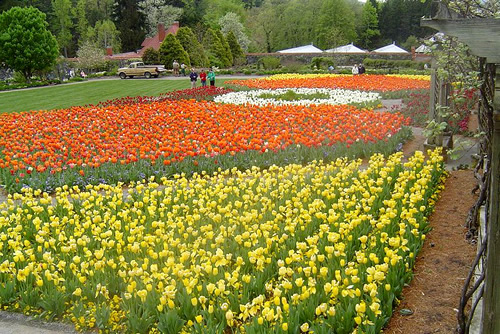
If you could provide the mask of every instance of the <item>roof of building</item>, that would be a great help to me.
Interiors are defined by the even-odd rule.
[[[377,49],[372,51],[372,52],[377,53],[405,53],[405,54],[409,53],[409,52],[395,45],[394,41],[393,43],[383,47]]]
[[[417,48],[416,47],[415,52],[418,53],[429,53],[431,50],[432,49],[428,46],[424,44],[422,44]]]
[[[161,44],[166,36],[171,33],[175,35],[179,28],[179,22],[175,21],[166,31],[163,24],[158,24],[158,30],[157,34],[152,37],[147,38],[141,43],[142,48],[138,52],[141,57],[146,49],[151,48],[156,49],[154,50],[159,50]]]
[[[323,51],[311,44],[309,45],[308,45],[282,50],[276,52],[280,53],[322,53]]]
[[[365,53],[368,51],[364,50],[363,50],[353,45],[353,43],[351,43],[346,45],[345,45],[334,48],[333,49],[325,50],[325,52],[332,53]]]

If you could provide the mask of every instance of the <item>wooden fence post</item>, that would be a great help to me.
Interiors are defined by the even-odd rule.
[[[496,334],[500,333],[500,207],[500,130],[500,65],[496,65],[495,92],[494,94],[493,133],[492,141],[490,198],[489,209],[489,217],[487,229],[487,235],[488,241],[487,250],[486,273],[483,301],[483,320],[481,334]]]

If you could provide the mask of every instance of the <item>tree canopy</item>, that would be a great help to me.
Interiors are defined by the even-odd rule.
[[[59,48],[56,39],[47,28],[48,24],[45,19],[45,14],[33,7],[14,7],[9,10],[0,14],[0,60],[4,62],[13,69],[22,73],[28,82],[35,71],[43,71],[48,69],[55,63],[59,53]]]
[[[189,27],[201,44],[209,27],[214,31],[221,30],[225,37],[231,30],[244,52],[271,52],[312,43],[322,49],[326,49],[353,42],[365,48],[373,49],[394,41],[400,45],[411,36],[420,39],[433,33],[431,29],[420,27],[420,17],[430,14],[431,0],[367,0],[364,4],[355,0],[153,0],[1,0],[0,12],[8,10],[13,6],[26,6],[29,2],[47,15],[51,24],[49,28],[58,40],[61,53],[69,57],[75,56],[77,49],[86,41],[96,43],[103,48],[111,43],[114,50],[133,51],[139,50],[146,34],[151,37],[156,34],[158,22],[168,27],[173,21],[179,20],[181,27]],[[482,16],[500,11],[498,0],[441,0],[467,15]]]

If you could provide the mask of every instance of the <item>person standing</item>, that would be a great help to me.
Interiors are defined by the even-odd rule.
[[[194,68],[191,69],[190,78],[191,84],[191,88],[195,88],[196,87],[196,83],[198,76],[199,75],[195,72]]]
[[[175,61],[174,59],[173,64],[173,73],[177,78],[179,75],[179,64],[176,59]]]
[[[205,69],[202,69],[199,76],[200,78],[202,88],[206,86],[207,74],[204,70]]]
[[[352,68],[352,74],[355,75],[359,74],[359,70],[357,64],[355,64]]]
[[[210,86],[215,86],[215,73],[211,67],[208,74],[208,77],[207,77],[210,83]]]
[[[181,74],[184,76],[186,76],[186,66],[183,62],[180,66],[181,70]]]
[[[365,73],[366,72],[365,68],[363,64],[359,64],[358,68],[358,72],[360,75]]]

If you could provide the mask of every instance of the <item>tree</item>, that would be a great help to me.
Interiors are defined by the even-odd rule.
[[[183,12],[180,21],[182,25],[190,26],[192,27],[199,23],[202,23],[205,12],[206,3],[205,0],[181,0],[183,4]]]
[[[58,41],[59,47],[63,49],[64,55],[67,59],[68,55],[68,48],[72,41],[72,36],[71,32],[72,24],[72,5],[70,0],[52,0],[53,12],[54,16],[53,25],[57,41]]]
[[[86,17],[90,25],[91,26],[95,26],[98,21],[103,21],[111,19],[113,12],[114,0],[85,0],[85,7]]]
[[[233,63],[233,56],[231,52],[231,49],[226,39],[220,30],[216,30],[217,37],[218,37],[223,47],[224,53],[223,60],[224,58],[224,66],[226,67],[230,67]]]
[[[223,34],[227,36],[230,31],[234,34],[237,40],[239,45],[243,50],[247,51],[250,41],[248,37],[245,33],[243,24],[240,21],[240,17],[236,13],[230,12],[225,15],[219,19],[219,25]]]
[[[248,21],[248,27],[250,31],[253,31],[253,46],[257,51],[272,52],[274,48],[274,41],[273,37],[279,28],[279,24],[274,19],[279,11],[279,7],[271,5],[270,1],[266,1],[262,7],[252,9],[249,15],[255,19]]]
[[[191,29],[188,27],[181,27],[177,32],[176,37],[185,50],[188,54],[192,65],[196,66],[205,67],[209,65],[209,62],[203,47],[198,40]]]
[[[160,55],[159,51],[155,50],[155,49],[151,47],[147,49],[146,49],[143,54],[142,59],[145,64],[158,64],[160,61]]]
[[[378,23],[377,12],[371,3],[372,2],[367,1],[363,7],[361,22],[358,29],[358,39],[360,46],[366,49],[372,48],[375,39],[380,36],[380,32],[378,28]]]
[[[493,17],[500,18],[500,2],[497,0],[483,0],[479,1],[475,0],[443,0],[442,2],[448,7],[452,10],[458,13],[462,16],[468,18],[480,18]]]
[[[212,66],[225,67],[229,61],[225,55],[225,50],[220,40],[214,30],[213,31],[210,27],[206,32],[203,39],[203,44],[204,48],[207,52],[207,55],[209,59],[211,67]]]
[[[161,45],[159,50],[161,63],[164,64],[166,68],[172,68],[173,61],[176,60],[180,63],[184,63],[189,66],[190,60],[188,55],[176,37],[172,34],[168,34],[165,38]]]
[[[219,19],[224,16],[229,12],[236,13],[240,17],[244,17],[245,13],[243,3],[239,0],[213,0],[205,2],[207,3],[205,11],[205,15],[203,17],[203,21],[213,29],[215,30],[219,28]]]
[[[88,39],[89,23],[86,16],[86,12],[85,8],[86,4],[85,0],[77,0],[76,6],[74,10],[74,15],[76,19],[76,25],[75,29],[78,36],[78,42],[80,46]]]
[[[145,17],[143,13],[139,11],[137,0],[116,0],[113,13],[113,20],[119,32],[123,51],[130,51],[137,50],[140,46],[146,34],[144,29],[145,21]]]
[[[163,0],[144,0],[139,3],[139,10],[146,18],[146,28],[147,36],[151,37],[155,35],[157,31],[158,24],[162,23],[167,27],[171,25],[174,21],[177,21],[181,16],[184,9],[176,7],[170,5],[166,5]]]
[[[59,54],[57,40],[47,28],[48,24],[45,20],[46,16],[36,8],[32,7],[21,8],[19,7],[14,7],[0,15],[0,59],[4,62],[11,68],[22,73],[28,82],[35,71],[44,71],[50,68],[56,61]]]
[[[419,0],[388,0],[382,4],[379,14],[379,22],[383,22],[385,24],[380,25],[381,38],[387,42],[390,41],[395,41],[399,43],[403,42],[411,35],[422,38],[433,33],[432,29],[420,26],[420,18],[430,13],[431,0],[427,0],[423,1]]]
[[[119,33],[112,21],[108,19],[109,20],[98,21],[96,24],[94,29],[95,33],[94,39],[97,45],[98,46],[104,49],[108,47],[112,47],[114,51],[118,51],[122,48],[120,46]]]
[[[94,43],[90,41],[85,41],[82,45],[78,50],[77,55],[80,68],[87,70],[89,72],[97,70],[103,67],[105,63],[105,58],[104,54],[103,49],[99,47]]]
[[[401,46],[403,49],[410,50],[413,48],[411,47],[417,47],[421,44],[417,38],[414,36],[412,35],[407,38],[407,40],[403,43],[401,43]]]
[[[226,38],[231,50],[231,52],[233,56],[233,65],[241,64],[246,62],[245,55],[236,38],[236,37],[232,31],[229,31]]]
[[[318,34],[318,46],[321,48],[328,48],[355,41],[357,36],[355,29],[355,20],[353,11],[344,0],[324,0],[320,15],[317,21],[316,30]]]

